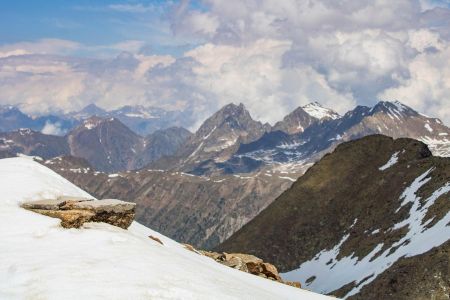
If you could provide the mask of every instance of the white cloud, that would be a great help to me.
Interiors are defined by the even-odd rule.
[[[283,67],[283,55],[291,48],[291,42],[275,40],[259,40],[245,47],[207,44],[188,52],[186,56],[193,58],[200,63],[192,68],[193,76],[193,85],[204,94],[208,93],[215,101],[216,108],[231,102],[237,103],[242,102],[248,107],[255,117],[265,122],[273,123],[281,119],[287,113],[295,107],[306,104],[314,100],[319,101],[326,105],[331,105],[342,113],[355,104],[350,94],[345,97],[329,86],[323,75],[319,73],[309,66]]]
[[[428,114],[438,116],[449,124],[448,100],[450,93],[448,81],[450,33],[448,28],[450,12],[444,5],[431,5],[429,1],[387,0],[336,1],[326,0],[270,0],[252,1],[230,0],[204,0],[202,9],[193,9],[186,0],[181,2],[172,13],[171,28],[175,35],[168,43],[194,42],[199,44],[178,58],[167,55],[143,55],[146,43],[140,40],[126,40],[111,45],[87,46],[69,41],[50,39],[0,46],[0,100],[6,103],[21,103],[31,111],[46,111],[58,108],[66,110],[77,109],[92,102],[111,108],[126,104],[143,104],[171,108],[190,108],[200,122],[221,106],[230,102],[243,102],[250,110],[253,116],[264,121],[274,122],[293,109],[308,102],[317,101],[342,113],[356,104],[372,105],[380,98],[395,98]],[[151,13],[161,8],[134,3],[112,5],[109,10],[132,13]],[[94,58],[75,57],[78,52],[91,54]],[[172,6],[164,3],[165,8]]]
[[[64,133],[64,132],[61,127],[61,124],[57,123],[52,123],[48,121],[47,121],[41,131],[43,134],[54,135],[63,135]]]
[[[121,12],[138,13],[140,13],[151,12],[155,10],[155,7],[151,5],[144,5],[140,3],[136,3],[138,4],[112,4],[108,6],[109,9]]]
[[[34,53],[45,54],[67,54],[79,48],[80,44],[75,42],[66,40],[58,39],[43,39],[33,42],[22,42],[11,44],[4,45],[0,46],[0,57],[5,57],[17,55],[22,55]]]
[[[409,104],[427,115],[440,117],[448,124],[450,120],[450,46],[448,43],[441,51],[429,53],[423,52],[413,59],[408,66],[408,70],[410,74],[408,78],[401,80],[398,86],[385,90],[380,94],[380,98],[389,99],[401,99],[405,104]]]

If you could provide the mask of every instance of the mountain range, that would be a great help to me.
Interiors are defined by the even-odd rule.
[[[156,131],[144,137],[139,136],[115,118],[102,118],[94,116],[84,120],[76,127],[64,136],[48,135],[29,129],[20,129],[16,131],[0,133],[0,156],[4,157],[13,156],[17,153],[41,157],[47,159],[63,155],[71,155],[85,158],[98,170],[112,172],[141,168],[161,156],[173,154],[179,147],[192,134],[185,129],[178,126]]]
[[[63,135],[70,131],[87,119],[94,116],[105,118],[115,118],[119,120],[137,134],[143,136],[150,134],[157,130],[165,129],[171,127],[188,127],[192,122],[192,114],[188,111],[168,111],[160,108],[139,106],[126,106],[113,110],[108,111],[99,107],[94,104],[90,104],[79,111],[64,113],[35,116],[31,116],[22,112],[19,108],[11,105],[0,106],[0,132],[5,132],[14,131],[19,129],[26,128],[46,134]]]

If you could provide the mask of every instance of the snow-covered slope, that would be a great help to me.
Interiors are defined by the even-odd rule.
[[[135,222],[127,231],[101,222],[89,224],[80,229],[64,229],[59,224],[59,220],[40,215],[20,208],[19,204],[24,201],[53,198],[63,195],[80,196],[88,196],[88,194],[47,168],[28,158],[0,159],[0,242],[0,299],[326,299],[327,297],[267,280],[223,266],[206,257],[201,256],[187,250],[177,243]],[[164,246],[147,237],[151,234],[163,240]]]

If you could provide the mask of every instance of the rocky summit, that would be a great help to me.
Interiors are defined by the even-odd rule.
[[[88,198],[73,197],[67,196],[63,196],[56,199],[47,199],[21,203],[21,207],[47,216],[61,219],[61,226],[65,228],[78,228],[87,222],[102,222],[126,229],[131,225],[135,215],[135,205],[137,204],[114,199],[96,200]]]
[[[406,138],[395,139],[378,134],[339,145],[331,154],[326,155],[256,217],[216,249],[220,251],[249,253],[273,263],[279,269],[284,280],[301,281],[307,289],[350,299],[385,299],[388,294],[390,299],[446,299],[450,286],[449,275],[450,255],[448,225],[450,221],[450,158],[434,157],[426,145],[419,141]]]

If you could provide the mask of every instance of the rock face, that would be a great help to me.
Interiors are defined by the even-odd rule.
[[[250,253],[271,262],[281,270],[283,279],[301,281],[307,289],[350,299],[430,299],[448,293],[450,288],[449,263],[450,181],[450,158],[434,157],[424,143],[408,138],[393,139],[378,134],[339,145],[331,154],[326,155],[313,166],[276,200],[251,221],[216,249],[217,251]]]
[[[262,172],[248,176],[232,175],[220,175],[208,177],[196,176],[180,172],[145,169],[114,174],[109,174],[96,171],[84,160],[68,156],[44,161],[44,165],[50,168],[99,199],[104,198],[131,199],[137,203],[136,212],[136,220],[142,224],[160,232],[178,241],[192,244],[198,248],[209,249],[222,242],[252,218],[291,185],[295,177],[279,172]]]
[[[67,137],[68,144],[70,145],[71,153],[73,156],[86,158],[90,163],[99,170],[114,172],[120,170],[126,170],[134,168],[134,160],[136,153],[142,151],[141,137],[133,132],[118,120],[114,118],[104,119],[97,117],[93,117],[86,120],[79,126],[70,132]]]
[[[21,207],[47,216],[61,219],[61,225],[65,228],[78,228],[87,222],[103,222],[126,229],[131,225],[135,215],[135,205],[137,204],[114,199],[96,200],[84,198],[72,197],[63,196],[56,199],[48,199],[23,203]]]
[[[179,170],[190,171],[197,173],[202,171],[196,169],[202,169],[205,167],[199,166],[199,162],[206,164],[210,162],[215,163],[227,160],[231,155],[235,153],[241,143],[249,143],[261,137],[265,132],[270,130],[270,125],[265,125],[260,122],[253,120],[248,111],[243,104],[236,105],[234,104],[228,104],[215,113],[202,124],[195,134],[191,136],[175,155],[177,159],[168,167],[174,167]]]
[[[64,137],[43,134],[39,132],[29,129],[21,129],[11,132],[0,132],[0,153],[10,152],[13,157],[17,153],[19,153],[41,157],[45,159],[52,158],[57,156],[70,154],[70,149],[68,144]]]
[[[248,273],[261,277],[280,282],[289,285],[300,288],[301,286],[300,282],[283,281],[280,276],[276,267],[269,263],[265,262],[261,259],[253,255],[246,254],[240,253],[222,253],[199,250],[188,244],[185,244],[185,248],[189,250],[197,253],[211,258],[217,262],[229,267]]]
[[[282,131],[288,134],[292,134],[299,133],[303,132],[306,128],[310,126],[314,123],[319,122],[319,119],[307,113],[302,107],[299,107],[282,119],[284,120],[278,122],[273,126],[272,131]]]

